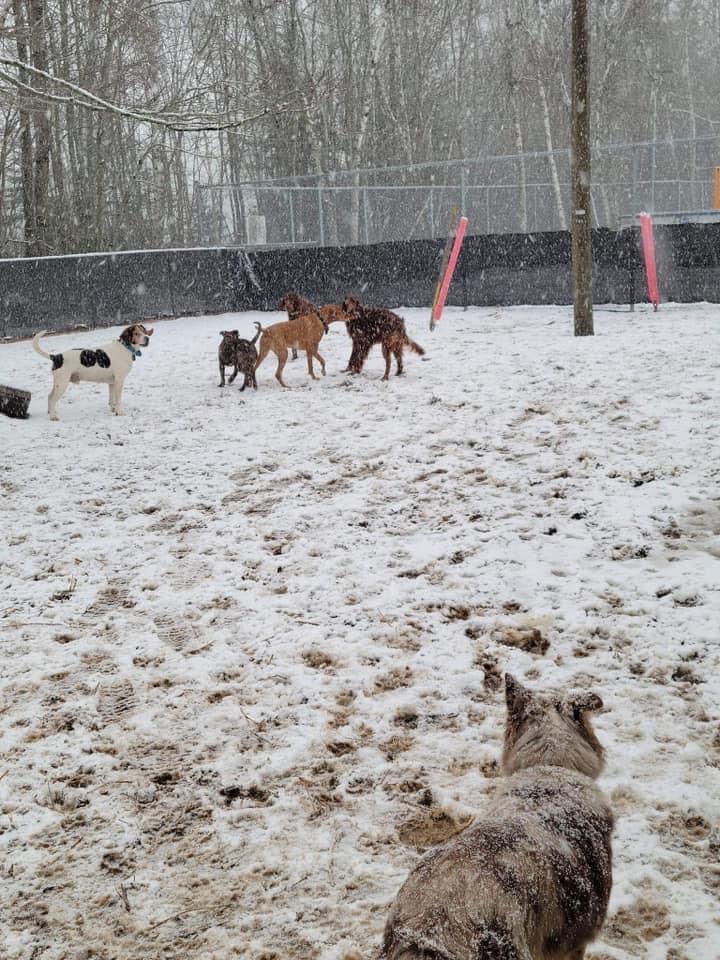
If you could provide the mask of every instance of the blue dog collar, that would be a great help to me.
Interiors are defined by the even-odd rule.
[[[142,352],[134,347],[127,344],[122,340],[120,341],[127,350],[131,353],[133,357],[133,361],[138,358],[142,356]]]

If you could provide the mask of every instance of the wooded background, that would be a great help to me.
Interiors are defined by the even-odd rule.
[[[547,152],[548,181],[554,184],[560,211],[564,200],[553,151],[569,147],[570,0],[261,0],[0,0],[0,255],[6,257],[192,245],[198,241],[193,208],[201,186],[490,155]],[[592,128],[594,145],[666,140],[672,163],[675,142],[720,134],[720,4],[715,0],[678,0],[664,4],[635,0],[599,0],[591,5]],[[693,154],[684,149],[676,154],[677,178],[710,177],[710,169],[695,170]]]

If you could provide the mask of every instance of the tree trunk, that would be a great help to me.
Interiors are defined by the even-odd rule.
[[[362,160],[367,127],[372,107],[375,82],[378,60],[385,33],[386,25],[383,21],[378,27],[378,31],[371,52],[369,72],[365,89],[363,107],[354,147],[353,165],[355,170],[352,176],[352,184],[350,212],[350,241],[353,245],[358,243],[359,237],[360,177],[358,167]]]
[[[589,50],[587,27],[587,0],[573,0],[572,11],[572,105],[572,251],[574,298],[574,331],[576,336],[593,335],[592,288],[591,193],[590,120],[588,70]]]
[[[18,99],[18,108],[20,127],[20,156],[21,178],[24,226],[24,256],[32,256],[35,233],[33,174],[33,146],[28,97],[21,93]],[[27,63],[28,54],[27,39],[28,30],[22,0],[13,0],[13,8],[18,56],[20,62]],[[26,70],[21,69],[19,73],[21,81],[26,84],[30,81]]]
[[[51,129],[48,104],[40,100],[36,105],[34,112],[34,160],[33,181],[34,235],[30,255],[41,256],[53,252],[48,240],[48,205],[51,137]],[[40,71],[48,72],[48,57],[45,15],[45,0],[30,0],[29,4],[30,24],[30,40],[33,66]],[[45,81],[37,75],[34,80],[34,85],[40,89],[44,89]]]
[[[552,128],[546,88],[543,80],[538,78],[538,84],[542,108],[542,113],[546,145],[548,153],[548,160],[561,230],[567,230],[567,222],[556,160],[553,150]]]

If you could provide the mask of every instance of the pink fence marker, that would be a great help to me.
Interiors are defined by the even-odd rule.
[[[654,310],[657,311],[660,300],[658,285],[653,226],[652,217],[644,212],[639,214],[642,249],[646,272],[649,299],[653,304]]]
[[[468,218],[463,216],[459,221],[453,245],[441,287],[431,317],[431,330],[440,319],[445,303],[466,230],[468,223]]]

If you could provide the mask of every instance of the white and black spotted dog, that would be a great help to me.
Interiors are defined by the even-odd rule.
[[[108,383],[110,410],[117,415],[123,415],[121,398],[124,381],[131,370],[135,359],[141,355],[140,347],[148,346],[153,329],[147,329],[139,322],[126,328],[117,339],[98,349],[72,349],[56,354],[46,353],[38,344],[47,331],[40,332],[33,337],[32,344],[37,353],[52,361],[54,383],[48,398],[48,413],[51,420],[59,420],[55,406],[70,384],[85,381]]]

